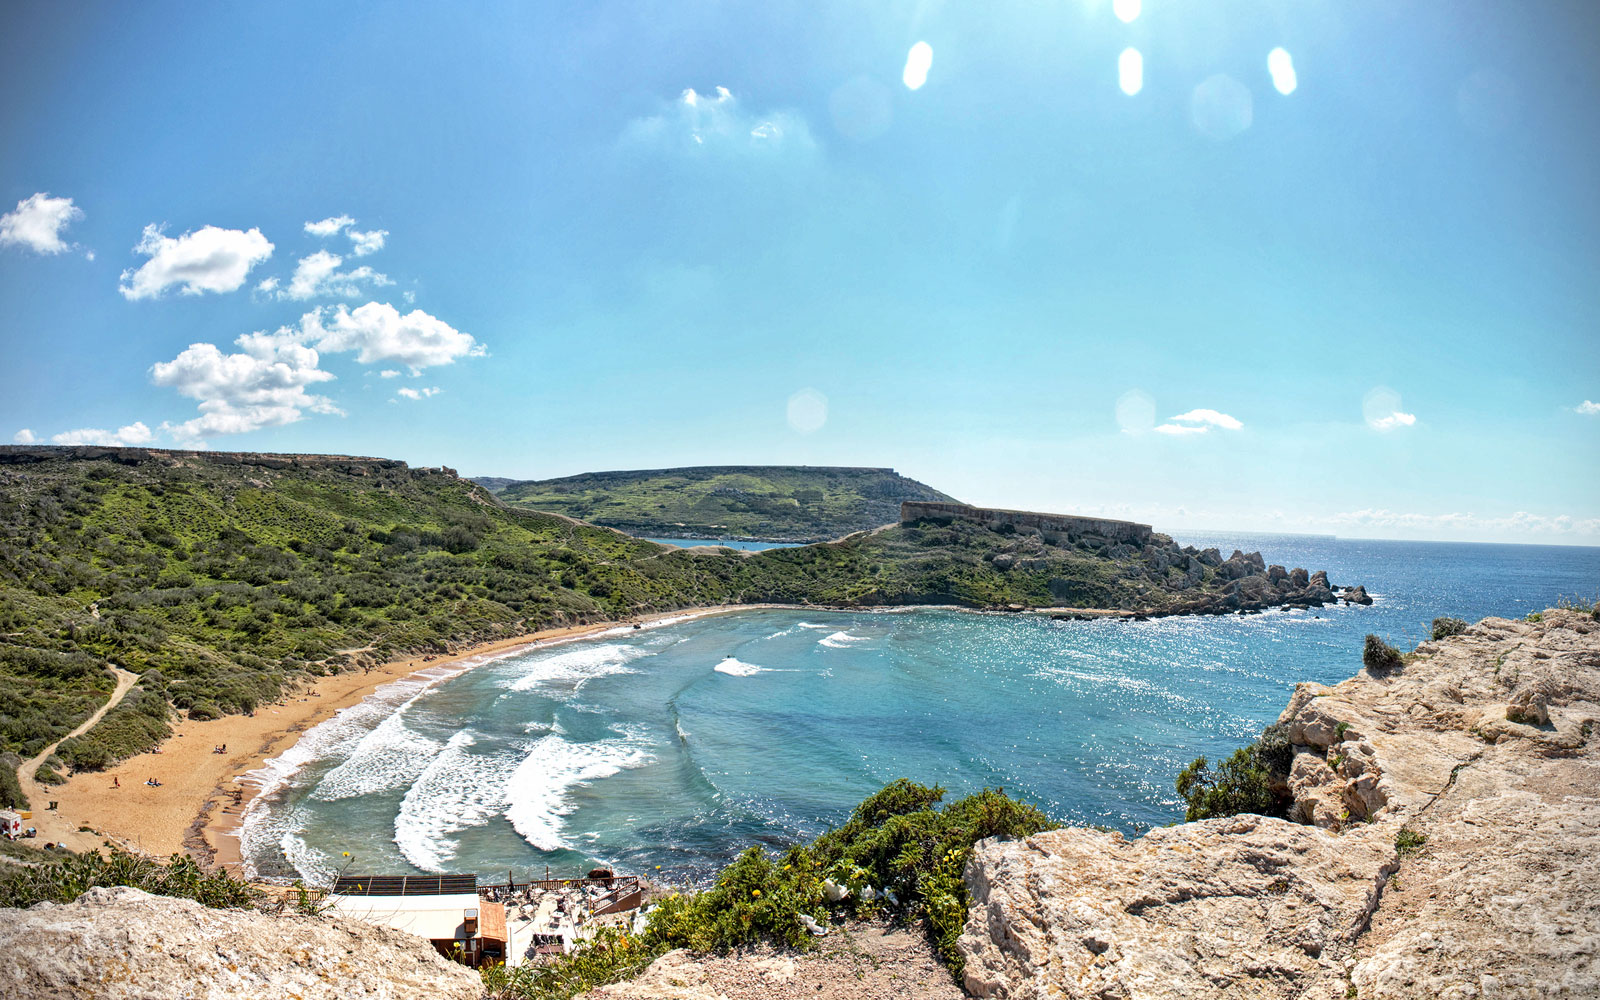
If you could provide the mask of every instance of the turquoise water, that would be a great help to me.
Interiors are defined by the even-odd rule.
[[[717,545],[747,551],[764,551],[769,549],[795,547],[801,543],[758,541],[747,541],[734,539],[718,540],[674,538],[647,538],[648,541],[680,547],[690,547],[708,545]]]
[[[398,685],[313,731],[286,757],[258,776],[268,787],[245,824],[244,853],[263,874],[325,876],[349,850],[363,871],[575,871],[599,862],[689,881],[704,878],[749,843],[785,845],[840,821],[854,803],[896,776],[941,783],[955,795],[999,785],[1064,822],[1102,824],[1131,832],[1182,817],[1171,779],[1195,755],[1225,755],[1275,718],[1297,680],[1336,682],[1358,669],[1362,636],[1373,631],[1408,649],[1436,615],[1515,615],[1600,588],[1600,549],[1349,541],[1328,538],[1195,535],[1179,541],[1261,550],[1273,562],[1327,569],[1335,583],[1365,583],[1376,605],[1144,622],[1073,622],[939,610],[887,612],[755,611],[699,618],[528,651]]]

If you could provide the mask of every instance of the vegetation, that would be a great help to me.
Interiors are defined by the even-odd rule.
[[[515,482],[488,477],[479,480],[512,506],[555,512],[643,536],[709,538],[742,537],[808,542],[826,540],[896,522],[903,500],[951,501],[949,496],[887,468],[758,467],[707,467],[641,471],[592,473],[552,480]]]
[[[962,961],[955,945],[968,904],[961,873],[975,842],[990,836],[1022,837],[1053,826],[1035,807],[1008,798],[1001,790],[987,790],[938,809],[945,790],[900,779],[862,802],[844,825],[776,858],[753,846],[721,873],[713,886],[700,893],[670,895],[657,906],[642,934],[606,933],[587,946],[545,965],[490,969],[484,979],[492,995],[510,998],[565,998],[635,974],[660,954],[675,948],[717,953],[763,941],[807,949],[813,941],[801,915],[823,924],[834,914],[885,915],[908,922],[926,918],[929,936],[954,974],[959,975]],[[850,889],[849,897],[830,905],[823,890],[828,882]]]
[[[1398,668],[1404,664],[1403,654],[1375,635],[1369,634],[1365,639],[1363,654],[1363,664],[1370,670],[1385,670]]]
[[[1134,550],[957,520],[917,522],[854,535],[838,542],[757,553],[674,549],[551,514],[509,507],[447,470],[415,470],[384,460],[224,455],[201,457],[129,449],[113,461],[100,449],[0,448],[0,752],[32,757],[103,705],[114,686],[106,662],[140,674],[138,689],[91,731],[62,745],[59,757],[73,768],[100,768],[149,747],[167,735],[171,708],[197,719],[251,712],[318,675],[366,667],[405,652],[432,652],[542,629],[715,604],[771,602],[867,606],[933,604],[1155,608],[1226,585],[1208,568],[1192,590],[1178,568],[1146,560]],[[0,765],[0,798],[20,805],[13,765]]]
[[[1436,641],[1464,633],[1468,627],[1468,623],[1461,619],[1450,617],[1441,617],[1433,619],[1431,637]]]
[[[1249,813],[1285,818],[1291,801],[1286,784],[1293,753],[1282,727],[1274,724],[1268,727],[1255,743],[1237,750],[1212,773],[1206,757],[1199,757],[1181,771],[1176,780],[1176,789],[1186,803],[1186,822]]]
[[[205,905],[219,908],[253,906],[258,894],[245,882],[220,871],[206,873],[191,857],[176,853],[164,863],[113,848],[109,854],[87,853],[29,865],[0,864],[0,907],[25,908],[42,901],[68,903],[89,889],[99,887],[130,886],[152,894],[193,899]]]
[[[1426,835],[1417,832],[1408,827],[1403,826],[1396,835],[1395,844],[1398,853],[1404,858],[1420,851],[1428,839]]]

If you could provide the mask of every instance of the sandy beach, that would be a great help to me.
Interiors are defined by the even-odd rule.
[[[770,607],[765,605],[738,605],[667,612],[631,620],[546,630],[478,645],[449,654],[395,660],[378,667],[321,678],[288,693],[282,702],[263,705],[251,716],[232,716],[210,721],[179,721],[169,739],[153,752],[138,755],[103,771],[79,773],[36,800],[30,825],[38,828],[38,844],[58,842],[75,851],[94,849],[107,841],[156,857],[183,851],[227,867],[239,864],[237,826],[254,790],[237,779],[291,748],[301,735],[343,709],[357,704],[381,686],[426,669],[554,641],[579,639],[611,629]],[[44,798],[58,802],[57,811],[47,811]],[[145,784],[152,777],[161,783],[159,788]]]

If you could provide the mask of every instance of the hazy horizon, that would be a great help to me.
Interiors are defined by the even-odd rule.
[[[974,504],[1126,517],[1169,531],[1228,530],[1419,540],[1600,545],[1600,6],[1565,1],[1407,5],[1384,2],[1069,0],[1054,6],[610,3],[562,10],[492,2],[465,10],[402,2],[369,8],[15,5],[0,16],[0,302],[8,391],[0,401],[0,440],[376,455],[539,480],[595,470],[725,464],[886,465]]]

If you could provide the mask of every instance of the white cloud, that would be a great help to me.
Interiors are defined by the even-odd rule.
[[[1600,403],[1586,400],[1574,408],[1576,412],[1582,415],[1591,416],[1600,415]]]
[[[38,440],[31,429],[23,428],[16,432],[12,439],[15,444],[32,444]]]
[[[304,231],[315,236],[323,238],[331,237],[347,227],[352,226],[356,220],[349,216],[341,215],[342,216],[331,217],[315,222],[307,221],[304,225]]]
[[[336,295],[353,297],[362,294],[362,283],[380,286],[393,284],[388,277],[367,266],[360,266],[347,271],[337,270],[343,261],[342,257],[324,250],[319,250],[299,260],[294,273],[286,287],[276,291],[277,297],[295,300],[304,300],[316,297]],[[277,279],[267,279],[258,288],[263,292],[277,290]],[[273,286],[266,287],[269,280]]]
[[[257,286],[257,290],[264,293],[271,293],[278,289],[280,282],[277,277],[273,276],[263,279]]]
[[[715,152],[757,155],[769,155],[785,149],[808,151],[816,146],[805,119],[796,112],[781,110],[759,113],[745,112],[737,98],[725,87],[718,86],[713,94],[702,94],[691,88],[687,89],[660,114],[636,120],[624,131],[623,142],[635,145],[681,149],[703,155]]]
[[[308,393],[307,387],[335,377],[319,368],[318,351],[298,342],[295,331],[285,329],[273,334],[258,332],[241,336],[234,341],[242,350],[238,353],[225,353],[211,343],[192,344],[171,361],[154,364],[149,373],[154,384],[174,388],[183,395],[199,401],[200,416],[180,424],[163,426],[180,440],[194,440],[292,423],[302,418],[304,411],[335,414],[342,413],[330,399]]]
[[[388,369],[380,372],[380,377],[384,379],[389,379],[398,377],[402,374],[400,371],[392,369]]]
[[[1368,422],[1372,428],[1381,432],[1387,432],[1402,427],[1408,427],[1414,425],[1416,421],[1416,415],[1396,410],[1388,414],[1369,417]]]
[[[59,254],[71,248],[62,238],[62,232],[72,222],[84,217],[83,211],[74,205],[73,199],[52,197],[40,191],[18,202],[15,210],[0,217],[0,246],[17,245],[41,254]]]
[[[443,390],[437,387],[413,388],[409,387],[403,387],[397,390],[399,395],[409,399],[416,400],[428,398],[441,393]]]
[[[331,310],[325,307],[306,314],[301,320],[300,340],[314,343],[319,350],[334,352],[357,351],[357,360],[364,364],[392,360],[408,367],[415,373],[423,368],[452,363],[459,358],[485,355],[485,348],[470,335],[419,309],[403,314],[387,303],[370,302],[353,310],[343,305]]]
[[[1242,422],[1230,415],[1213,409],[1199,408],[1170,418],[1169,422],[1153,428],[1156,432],[1169,435],[1204,434],[1214,427],[1229,430],[1240,430],[1243,426]]]
[[[136,422],[113,431],[87,428],[69,431],[53,435],[51,439],[55,444],[63,445],[131,446],[145,444],[153,440],[154,434],[143,422]]]
[[[1379,508],[1337,513],[1323,519],[1337,527],[1357,529],[1366,528],[1441,531],[1484,537],[1509,534],[1537,535],[1542,534],[1571,535],[1600,535],[1600,518],[1577,518],[1570,515],[1544,515],[1521,511],[1506,516],[1486,517],[1460,512],[1433,514],[1397,512]]]
[[[353,245],[353,252],[355,256],[364,256],[383,249],[388,234],[387,230],[376,229],[367,231],[358,231],[351,229],[347,234]]]
[[[157,297],[170,286],[180,286],[183,294],[195,295],[207,292],[230,292],[240,288],[254,265],[270,257],[274,247],[256,228],[247,231],[223,229],[210,225],[177,238],[165,237],[157,225],[148,225],[135,252],[151,257],[136,271],[130,269],[123,272],[120,291],[129,301]]]

